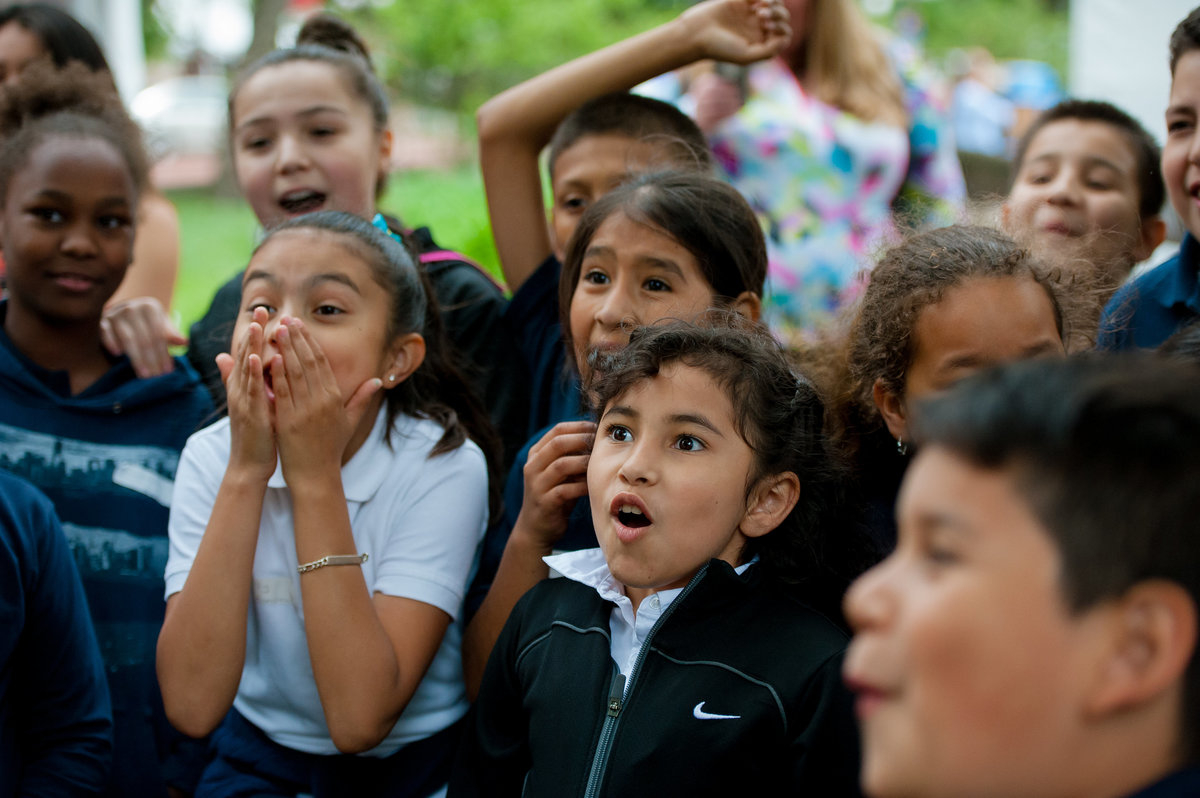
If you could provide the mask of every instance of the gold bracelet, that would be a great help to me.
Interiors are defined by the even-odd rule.
[[[297,566],[298,573],[304,573],[318,569],[326,566],[345,565],[361,565],[366,562],[369,554],[363,553],[360,555],[328,555],[317,560]]]

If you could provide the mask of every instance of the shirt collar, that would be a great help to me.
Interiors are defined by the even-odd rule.
[[[386,405],[381,405],[371,431],[359,449],[341,469],[343,489],[347,501],[362,503],[372,498],[382,484],[389,471],[394,455],[385,437],[387,422]],[[272,488],[287,488],[283,475],[281,465],[277,462],[277,466],[267,485]],[[395,428],[393,435],[403,435],[405,430]]]
[[[1174,270],[1170,280],[1165,286],[1164,304],[1168,307],[1183,305],[1189,308],[1194,312],[1200,313],[1200,281],[1198,273],[1200,266],[1200,242],[1189,233],[1185,233],[1180,247],[1178,268]]]
[[[601,598],[607,601],[618,603],[625,598],[624,586],[615,578],[609,569],[601,549],[593,548],[545,556],[543,560],[549,567],[564,577],[596,589]],[[661,606],[665,607],[678,596],[682,588],[658,591]],[[750,561],[734,568],[735,572],[740,575],[759,559],[755,557]]]

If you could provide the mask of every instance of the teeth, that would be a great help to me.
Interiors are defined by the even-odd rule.
[[[643,515],[643,512],[638,508],[632,505],[625,504],[627,505],[623,505],[619,508],[619,512],[630,513],[632,514]]]

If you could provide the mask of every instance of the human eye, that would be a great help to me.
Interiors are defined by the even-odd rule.
[[[597,269],[589,269],[584,272],[581,277],[581,282],[596,285],[605,285],[609,283],[610,279],[608,275],[602,271]]]
[[[313,311],[314,315],[321,316],[334,316],[339,315],[345,312],[343,309],[334,305],[326,303],[317,306]]]
[[[45,206],[35,206],[28,209],[27,213],[38,221],[48,224],[59,224],[65,221],[65,214],[56,208]]]
[[[1168,134],[1173,134],[1185,132],[1191,129],[1193,125],[1193,121],[1191,117],[1187,115],[1176,115],[1168,117],[1166,121]]]
[[[114,231],[124,229],[132,225],[132,220],[128,215],[122,214],[107,214],[97,218],[97,226],[106,231]]]
[[[275,312],[275,307],[265,300],[254,300],[247,303],[244,312],[249,315],[253,315],[254,311],[259,308],[263,308],[270,315]]]
[[[659,278],[653,277],[648,279],[644,282],[643,286],[645,290],[653,292],[667,292],[671,290],[670,285],[665,281]]]
[[[696,452],[705,450],[707,447],[701,439],[693,435],[687,434],[682,434],[676,438],[673,445],[676,449],[687,452]]]
[[[587,199],[581,195],[567,195],[560,199],[559,203],[559,207],[574,214],[581,214],[587,207],[589,203]]]
[[[617,443],[623,443],[631,441],[633,437],[632,432],[625,426],[618,424],[609,424],[605,430],[605,438]]]

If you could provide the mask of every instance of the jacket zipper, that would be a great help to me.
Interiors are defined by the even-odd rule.
[[[613,678],[606,703],[606,715],[589,774],[584,798],[594,798],[598,796],[607,767],[612,741],[625,703],[624,698],[626,677],[618,671]],[[659,629],[690,592],[707,571],[708,566],[706,563],[689,582],[680,594],[652,626],[641,646],[628,678],[631,692],[652,640]]]

